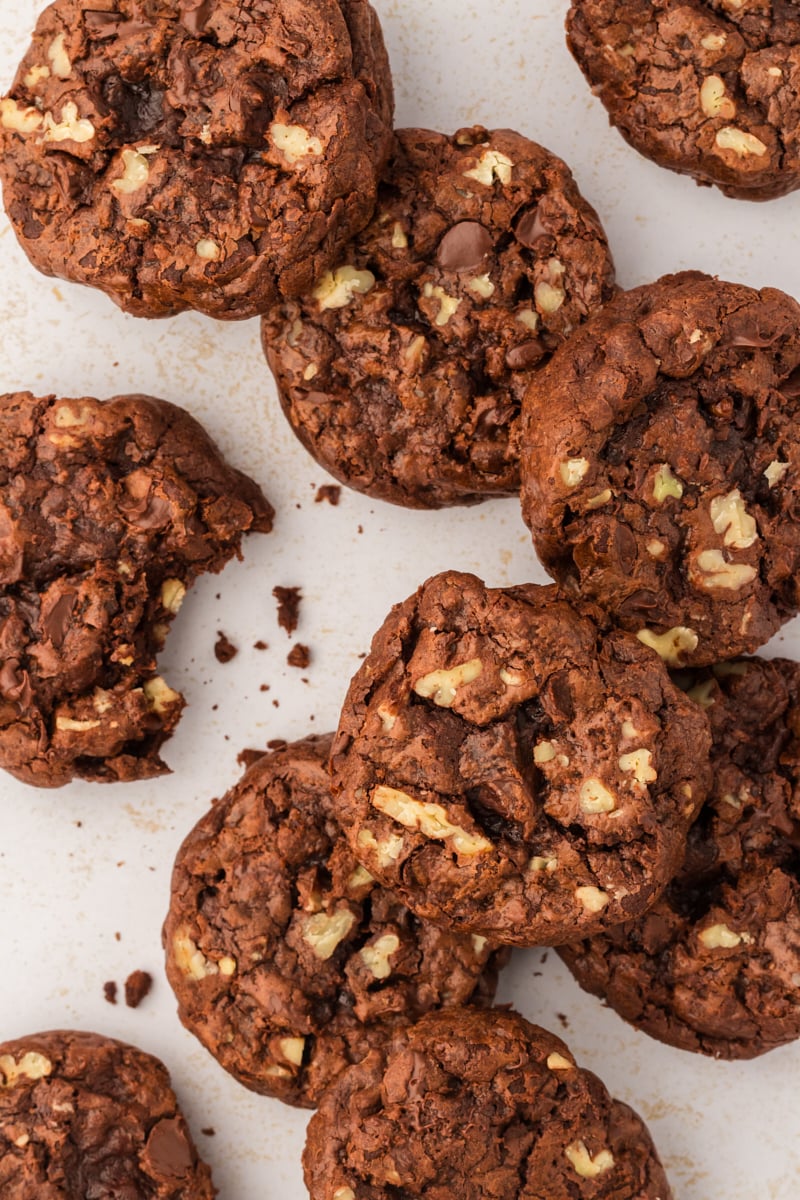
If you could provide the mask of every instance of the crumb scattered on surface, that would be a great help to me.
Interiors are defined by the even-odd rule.
[[[287,665],[294,667],[304,669],[310,665],[311,657],[309,647],[301,643],[296,643],[287,656]]]
[[[201,1128],[201,1133],[205,1136],[211,1137],[215,1136],[215,1129],[212,1127]]]
[[[264,756],[265,751],[253,748],[244,748],[237,756],[237,763],[247,769]]]
[[[214,647],[214,652],[215,656],[220,663],[226,663],[232,660],[238,652],[238,648],[230,641],[224,632],[220,630],[217,635],[217,640]]]
[[[125,981],[125,1001],[127,1006],[136,1009],[151,990],[153,982],[152,976],[148,972],[141,970],[134,970]]]
[[[548,951],[544,951],[542,955],[540,960],[542,964],[546,963],[548,956]]]
[[[119,942],[121,941],[121,934],[118,930],[114,935],[116,941]]]
[[[323,485],[318,488],[315,499],[316,504],[325,501],[335,507],[339,504],[341,493],[341,487],[337,485]]]
[[[268,643],[260,639],[254,643],[253,648],[259,651],[266,651],[269,647]]]
[[[118,988],[117,983],[113,981],[108,981],[103,984],[104,999],[110,1004],[116,1004]]]
[[[273,707],[277,708],[281,705],[280,704],[279,700],[275,699],[273,699],[272,703]]]
[[[268,684],[263,684],[259,687],[260,692],[266,692],[270,690],[270,685]]]
[[[302,593],[300,587],[289,587],[275,586],[272,593],[278,603],[278,623],[290,637],[298,626],[300,605],[302,598]]]
[[[564,1029],[569,1029],[569,1022],[567,1016],[563,1013],[557,1011],[556,1015],[559,1021]]]
[[[360,523],[357,528],[358,535],[359,534],[363,534],[363,527]]]

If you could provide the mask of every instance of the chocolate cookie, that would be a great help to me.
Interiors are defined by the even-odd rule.
[[[180,1018],[228,1071],[249,1088],[297,1105],[314,1106],[325,1088],[341,1071],[387,1039],[393,1029],[438,1006],[491,1001],[505,952],[497,950],[484,939],[438,929],[419,921],[355,860],[335,822],[327,764],[332,736],[310,737],[261,757],[194,828],[178,853],[173,875],[171,904],[164,930],[168,977],[178,999]]]
[[[521,460],[523,513],[544,566],[570,593],[590,597],[672,665],[706,665],[761,646],[800,606],[800,432],[800,305],[777,289],[756,290],[687,271],[619,296],[570,341],[532,381],[524,405]]]
[[[122,308],[141,317],[167,316],[191,308],[224,319],[251,317],[283,297],[301,294],[338,259],[349,238],[366,224],[374,209],[378,177],[390,151],[393,104],[390,71],[378,20],[367,0],[122,0],[96,5],[85,0],[57,0],[42,15],[8,96],[0,102],[0,166],[6,207],[24,251],[40,271],[101,288]]]
[[[184,699],[156,674],[156,657],[188,587],[204,571],[217,572],[238,551],[243,531],[270,531],[273,511],[256,484],[227,465],[202,427],[180,407],[144,396],[122,396],[105,403],[92,399],[34,398],[29,392],[0,396],[0,765],[25,782],[54,787],[77,777],[94,780],[134,780],[165,772],[158,750],[178,722]]]
[[[684,866],[663,897],[645,917],[582,943],[561,948],[562,956],[583,988],[604,998],[626,1020],[668,1044],[724,1058],[750,1058],[800,1036],[800,665],[787,661],[750,659],[725,663],[689,679],[690,695],[705,707],[712,729],[713,788],[709,799],[691,832]]]
[[[208,1166],[201,1162],[170,1085],[169,1073],[160,1061],[131,1046],[91,1033],[60,1031],[34,1035],[0,1045],[0,1192],[5,1200],[71,1200],[112,1197],[119,1200],[212,1200],[216,1193]]]
[[[397,1196],[423,1196],[430,1200],[562,1200],[671,1200],[672,1193],[646,1126],[633,1110],[610,1096],[598,1077],[576,1066],[564,1042],[512,1012],[452,1010],[426,1016],[415,1026],[397,1032],[390,1043],[344,1073],[326,1093],[309,1125],[303,1163],[311,1200],[385,1200]]]
[[[627,633],[607,633],[592,615],[580,615],[551,587],[488,589],[477,577],[453,572],[433,577],[409,600],[394,608],[373,640],[371,651],[349,687],[331,760],[341,819],[354,853],[371,873],[397,892],[417,914],[512,945],[557,944],[642,913],[657,898],[682,861],[687,831],[707,791],[709,732],[703,713],[674,686],[658,659]]]
[[[583,320],[614,294],[613,265],[600,221],[581,195],[566,164],[520,134],[474,127],[449,136],[421,129],[400,130],[372,223],[311,293],[269,311],[262,324],[264,348],[278,385],[280,400],[296,434],[321,465],[346,484],[375,497],[411,507],[433,508],[515,493],[519,486],[517,430],[520,403],[527,379]]]
[[[569,47],[615,125],[634,148],[660,165],[694,177],[701,184],[716,184],[728,196],[758,200],[777,197],[800,186],[800,157],[797,130],[800,119],[800,11],[795,3],[733,0],[573,0],[567,21]]]

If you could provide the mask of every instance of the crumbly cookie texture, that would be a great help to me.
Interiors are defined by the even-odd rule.
[[[711,794],[690,834],[685,862],[676,879],[646,916],[594,938],[559,949],[581,986],[600,996],[627,1021],[671,1045],[724,1058],[751,1058],[800,1036],[800,740],[800,665],[784,660],[739,659],[699,672],[685,672],[680,683],[709,716],[713,737]]]
[[[243,532],[271,530],[273,511],[257,484],[226,464],[202,427],[182,409],[161,400],[134,395],[101,402],[91,398],[64,399],[15,393],[0,397],[0,763],[23,781],[43,786],[62,785],[74,777],[104,781],[142,779],[166,771],[158,751],[178,721],[184,700],[157,672],[156,657],[189,588],[200,573],[219,570],[238,552]]]
[[[428,1015],[343,1074],[324,1096],[309,1125],[303,1163],[311,1200],[387,1200],[395,1195],[424,1196],[434,1200],[521,1200],[528,1197],[573,1197],[577,1200],[671,1200],[672,1193],[647,1129],[633,1109],[611,1098],[599,1078],[577,1066],[566,1044],[512,1012],[459,1009]]]
[[[391,74],[377,16],[366,0],[183,0],[117,0],[97,6],[78,0],[58,0],[43,12],[8,95],[0,101],[0,166],[6,207],[22,247],[39,271],[101,288],[124,310],[145,317],[169,316],[190,307],[224,320],[255,316],[279,298],[297,295],[311,287],[373,215],[378,179],[390,151],[393,108]]]
[[[119,1197],[128,1200],[212,1200],[216,1194],[209,1169],[200,1159],[170,1084],[169,1073],[159,1060],[129,1045],[90,1033],[56,1030],[0,1044],[0,1192],[5,1200],[74,1200],[78,1197]]]
[[[355,859],[336,823],[327,765],[332,734],[289,744],[256,760],[238,784],[203,817],[179,850],[174,868],[170,909],[164,928],[167,974],[178,1000],[180,1018],[228,1071],[247,1087],[297,1105],[314,1106],[330,1081],[388,1037],[395,1028],[443,1005],[490,1004],[506,952],[480,938],[435,927],[419,920]]]
[[[488,588],[474,576],[451,572],[434,577],[389,614],[348,691],[331,760],[338,811],[355,856],[419,915],[509,944],[556,944],[612,926],[652,904],[681,864],[688,829],[707,791],[709,735],[706,716],[672,684],[660,660],[628,634],[604,632],[601,613],[581,615],[551,587]]]
[[[608,112],[611,121],[634,148],[660,165],[694,177],[701,184],[715,184],[728,196],[758,200],[776,197],[800,187],[800,158],[796,131],[800,117],[798,70],[800,66],[800,15],[793,4],[743,0],[573,0],[567,21],[569,47]]]
[[[800,438],[797,433],[800,386],[800,306],[782,292],[722,282],[696,272],[684,272],[620,295],[573,337],[532,380],[524,402],[521,459],[523,512],[543,564],[570,594],[589,597],[672,666],[706,665],[762,646],[800,607],[800,531],[795,494],[800,486]]]
[[[287,416],[296,434],[318,461],[344,483],[377,498],[412,507],[433,508],[515,493],[519,487],[517,432],[519,409],[526,381],[578,325],[614,294],[613,264],[600,220],[581,195],[567,166],[548,151],[513,131],[472,127],[448,136],[422,129],[398,130],[394,155],[381,186],[376,217],[314,289],[299,300],[276,306],[262,320],[264,348]]]

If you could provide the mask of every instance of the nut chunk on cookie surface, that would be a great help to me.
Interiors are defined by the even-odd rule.
[[[327,1085],[346,1068],[388,1038],[394,1029],[442,1006],[492,1001],[499,967],[509,953],[480,938],[435,927],[419,920],[356,861],[336,823],[327,765],[332,735],[307,738],[259,757],[239,783],[200,820],[178,851],[164,936],[168,977],[178,1000],[180,1019],[231,1074],[247,1087],[297,1105],[314,1106]]]
[[[336,267],[309,294],[271,309],[262,320],[263,343],[285,412],[296,434],[317,461],[344,483],[377,498],[411,507],[428,508],[469,503],[518,491],[518,417],[526,382],[573,330],[615,293],[613,265],[602,226],[562,160],[518,133],[475,126],[449,136],[424,129],[398,130],[394,155],[381,184],[376,215]]]
[[[606,1002],[633,1025],[671,1045],[724,1058],[751,1058],[800,1036],[800,664],[783,660],[742,659],[725,662],[705,671],[681,673],[681,684],[709,716],[712,733],[713,790],[690,833],[684,865],[661,899],[643,918],[582,942],[562,947],[560,952],[580,984]]]
[[[311,1200],[385,1200],[397,1196],[423,1196],[435,1200],[563,1200],[672,1200],[672,1193],[646,1126],[632,1109],[611,1097],[599,1078],[578,1066],[564,1042],[512,1012],[457,1009],[428,1015],[343,1074],[327,1092],[309,1126],[302,1164]]]
[[[637,150],[660,165],[716,185],[729,196],[759,200],[780,196],[800,186],[800,157],[796,130],[800,116],[800,11],[795,3],[773,3],[765,0],[575,0],[567,18],[568,41],[575,58],[621,134]]]
[[[296,295],[313,285],[373,214],[379,174],[390,151],[393,103],[390,69],[377,16],[366,0],[179,0],[166,4],[143,0],[58,0],[42,13],[8,95],[0,101],[0,164],[6,208],[25,252],[40,271],[103,289],[126,312],[154,318],[193,308],[218,318],[250,318],[281,297]]]
[[[170,1084],[170,1076],[161,1061],[129,1045],[91,1033],[58,1031],[33,1035],[0,1045],[0,1195],[6,1200],[76,1200],[80,1197],[123,1197],[127,1200],[212,1200],[216,1193],[208,1167],[200,1160]]]
[[[166,771],[158,751],[179,720],[184,698],[157,673],[156,657],[191,584],[204,571],[218,572],[238,552],[243,532],[271,530],[273,511],[257,484],[227,465],[202,427],[180,407],[138,394],[109,400],[36,398],[27,392],[0,396],[0,765],[24,781],[46,787],[64,784],[74,777],[106,781],[143,779]]]
[[[710,664],[763,645],[800,608],[800,520],[797,500],[800,476],[800,305],[782,292],[727,283],[696,272],[685,272],[621,294],[571,339],[531,383],[523,405],[521,460],[523,513],[544,566],[568,592],[595,601],[673,667]]]
[[[452,572],[433,577],[387,617],[347,694],[331,761],[338,811],[352,849],[363,865],[421,916],[512,945],[557,944],[613,925],[653,904],[681,863],[688,829],[707,790],[709,734],[705,715],[674,686],[660,660],[627,633],[607,632],[600,616],[582,615],[551,587],[488,588],[474,576]]]

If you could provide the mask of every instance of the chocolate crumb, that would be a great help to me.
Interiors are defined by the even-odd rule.
[[[118,930],[114,935],[117,942],[121,942],[121,934]]]
[[[298,625],[300,603],[303,598],[300,587],[289,587],[275,586],[272,593],[278,603],[278,623],[286,632],[290,637]]]
[[[116,982],[112,981],[108,981],[103,984],[104,999],[110,1004],[116,1005],[117,997],[118,987]]]
[[[308,667],[311,660],[309,647],[300,643],[296,643],[287,656],[287,664],[293,667],[304,669]]]
[[[268,643],[260,639],[254,643],[253,648],[259,651],[266,651],[269,647]]]
[[[150,991],[153,981],[152,976],[147,971],[137,970],[129,975],[125,982],[125,1001],[127,1006],[136,1009]]]
[[[231,642],[223,631],[218,631],[217,640],[214,647],[214,652],[215,656],[220,663],[226,663],[232,660],[238,652],[238,648]]]
[[[318,488],[315,499],[315,503],[326,501],[335,507],[339,504],[341,493],[341,487],[336,485],[323,485]]]
[[[215,1136],[215,1129],[212,1127],[207,1127],[205,1128],[201,1128],[201,1133],[205,1136],[211,1137]]]
[[[548,958],[548,951],[544,951],[541,957],[540,962],[543,964],[545,964]]]
[[[268,684],[263,684],[259,687],[260,692],[266,692],[270,690],[270,685]]]
[[[569,1022],[567,1016],[561,1012],[557,1012],[556,1015],[559,1021],[564,1029],[569,1029]]]
[[[272,703],[273,707],[277,708],[281,705],[280,704],[279,700],[275,699],[273,699]]]
[[[264,751],[259,749],[249,748],[244,748],[237,756],[237,763],[247,769],[264,756]]]

